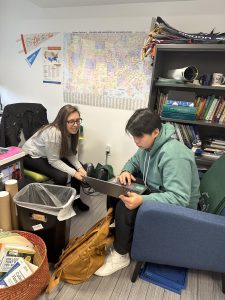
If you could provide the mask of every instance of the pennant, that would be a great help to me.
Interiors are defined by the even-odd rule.
[[[34,52],[27,57],[26,60],[29,65],[32,66],[32,65],[38,54],[41,49],[40,47],[39,49]]]
[[[21,34],[21,38],[18,40],[16,41],[21,41],[23,49],[24,50],[19,51],[19,53],[25,52],[24,53],[26,54],[32,50],[36,48],[41,44],[59,33],[60,32],[49,32],[47,33],[26,34]]]

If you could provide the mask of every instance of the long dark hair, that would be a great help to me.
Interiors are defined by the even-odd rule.
[[[61,139],[60,158],[64,158],[68,155],[69,151],[68,142],[68,137],[67,124],[68,116],[72,113],[76,112],[80,115],[80,111],[79,113],[78,107],[70,105],[64,105],[59,111],[54,121],[46,126],[45,126],[39,130],[38,135],[42,133],[45,129],[52,127],[55,127],[59,129],[61,133]],[[71,141],[71,150],[75,155],[77,151],[76,151],[78,143],[79,135],[79,130],[78,133],[74,135],[72,134],[70,135]]]

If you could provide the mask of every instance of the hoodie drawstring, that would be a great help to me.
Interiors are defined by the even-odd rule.
[[[147,169],[146,166],[147,153],[148,155],[147,151],[146,153],[144,163],[144,167],[143,178],[146,188],[147,186],[147,176],[149,168],[150,158],[150,154],[148,158]],[[146,168],[146,173],[145,171]]]

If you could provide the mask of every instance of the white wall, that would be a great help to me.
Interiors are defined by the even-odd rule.
[[[0,0],[0,89],[3,105],[16,102],[40,102],[48,109],[48,120],[52,121],[59,109],[63,104],[63,85],[42,84],[42,66],[41,55],[38,56],[31,69],[26,62],[24,54],[19,54],[20,43],[15,42],[22,34],[45,32],[59,32],[61,33],[41,46],[62,45],[63,32],[81,31],[134,30],[148,32],[152,17],[160,16],[173,27],[188,32],[210,32],[214,27],[216,32],[225,32],[225,0],[204,0],[173,2],[165,2],[145,4],[115,5],[110,6],[46,9],[41,9],[25,0]],[[125,123],[133,112],[113,109],[105,109],[79,105],[84,121],[84,128],[85,140],[82,142],[80,160],[85,161],[99,162],[104,163],[105,157],[105,144],[111,144],[111,155],[108,162],[113,165],[115,173],[119,173],[124,162],[137,150],[131,139],[124,132]]]

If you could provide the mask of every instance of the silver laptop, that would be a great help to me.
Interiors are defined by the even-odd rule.
[[[109,181],[105,181],[91,177],[86,176],[85,178],[85,182],[89,184],[95,191],[104,194],[117,198],[121,195],[126,195],[128,191],[129,192],[134,192],[138,194],[143,194],[146,190],[148,188],[141,184],[134,182],[131,183],[131,185],[123,185],[118,182],[117,178],[113,178]]]

